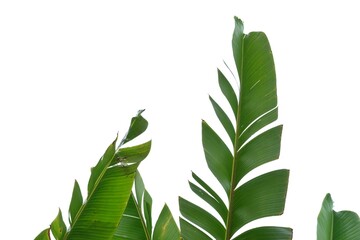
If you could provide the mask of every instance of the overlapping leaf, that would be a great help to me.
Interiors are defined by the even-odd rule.
[[[323,201],[322,207],[318,217],[317,236],[317,240],[356,240],[360,239],[360,220],[359,216],[355,213],[350,211],[343,211],[337,212],[333,210],[333,201],[330,194],[327,194]]]
[[[141,134],[146,130],[148,123],[140,114],[144,111],[140,111],[132,120],[128,131],[118,146],[116,146],[117,139],[110,145],[95,167],[92,168],[90,178],[88,184],[88,195],[84,202],[79,185],[75,180],[73,192],[69,209],[69,217],[70,227],[67,229],[62,217],[61,211],[51,224],[50,228],[53,236],[58,240],[72,239],[77,240],[89,240],[112,239],[128,202],[136,173],[137,168],[142,160],[148,155],[151,145],[151,141],[136,146],[128,147],[123,147],[123,144],[127,143]],[[38,235],[37,239],[50,239],[49,230],[48,228]]]
[[[204,120],[202,124],[202,135],[204,151],[208,167],[226,192],[227,202],[225,203],[209,185],[197,175],[193,174],[194,183],[190,182],[191,190],[204,200],[219,214],[217,218],[202,208],[180,197],[179,201],[182,217],[180,221],[182,235],[185,240],[212,239],[224,240],[235,239],[292,239],[292,229],[281,227],[259,227],[237,235],[238,230],[251,221],[264,217],[279,215],[283,214],[287,190],[289,171],[284,169],[269,172],[254,178],[238,186],[242,178],[253,169],[279,158],[282,126],[276,126],[266,131],[262,130],[277,119],[277,102],[275,69],[271,49],[266,35],[261,32],[255,32],[244,34],[242,21],[235,17],[235,28],[233,38],[233,53],[238,75],[240,89],[234,89],[223,73],[218,70],[219,86],[233,113],[228,115],[217,102],[210,96],[210,100],[216,114],[232,143],[229,148],[225,142]]]
[[[152,222],[152,198],[146,189],[140,174],[138,171],[135,178],[135,191],[131,195],[129,201],[119,225],[114,235],[113,240],[120,240],[173,240],[180,239],[180,232],[167,205],[164,206],[153,229]]]

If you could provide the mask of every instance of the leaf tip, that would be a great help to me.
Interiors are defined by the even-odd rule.
[[[333,204],[333,201],[330,193],[327,193],[324,199],[324,201],[332,202]]]
[[[243,25],[243,21],[239,18],[236,16],[234,16],[235,23],[238,24]]]
[[[137,111],[139,112],[137,114],[139,115],[145,111],[145,109],[141,109]]]

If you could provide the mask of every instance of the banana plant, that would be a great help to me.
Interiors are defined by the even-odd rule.
[[[330,194],[327,194],[323,200],[322,207],[318,216],[317,235],[317,240],[360,240],[360,221],[359,217],[355,212],[349,211],[343,211],[337,212],[333,210],[333,201]]]
[[[117,146],[117,138],[112,142],[98,162],[96,166],[91,169],[91,173],[88,184],[88,195],[84,202],[79,185],[76,180],[75,182],[69,209],[69,222],[71,226],[67,227],[63,219],[61,209],[49,228],[40,233],[34,240],[51,240],[50,231],[56,240],[87,240],[112,239],[128,203],[137,169],[141,161],[145,159],[149,152],[151,147],[151,140],[139,145],[128,147],[122,146],[129,142],[141,134],[147,129],[148,123],[146,119],[141,116],[142,110],[140,110],[136,116],[132,118],[128,131]]]
[[[152,240],[150,239],[159,240],[175,240],[180,239],[180,233],[175,221],[167,205],[165,203],[153,230],[152,221],[152,198],[146,189],[143,181],[139,172],[135,175],[135,189],[131,195],[129,201],[122,218],[119,226],[114,236],[113,240]]]
[[[220,88],[232,111],[228,114],[210,95],[210,100],[216,114],[231,141],[231,146],[226,145],[223,139],[208,125],[206,121],[202,121],[202,140],[207,166],[225,191],[226,195],[226,201],[207,183],[195,173],[191,174],[195,182],[189,182],[191,190],[204,201],[214,210],[217,216],[213,215],[203,208],[179,196],[180,211],[183,217],[180,217],[180,226],[183,239],[188,240],[208,240],[212,239],[223,240],[261,240],[285,240],[292,239],[292,229],[286,227],[268,226],[254,228],[245,232],[241,232],[242,227],[252,221],[265,217],[281,215],[284,210],[288,184],[289,171],[285,169],[276,170],[263,174],[243,183],[242,179],[255,168],[279,158],[282,126],[278,125],[267,130],[265,128],[278,119],[278,113],[275,68],[271,49],[266,35],[262,32],[252,32],[244,35],[243,21],[235,17],[235,29],[233,34],[232,47],[239,80],[238,84],[239,88],[234,88],[222,72],[218,69],[218,80]]]

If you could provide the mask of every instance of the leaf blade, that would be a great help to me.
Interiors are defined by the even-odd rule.
[[[232,123],[229,117],[214,100],[210,98],[216,114],[229,136],[233,138],[233,147],[230,151],[219,135],[204,121],[202,125],[202,138],[207,166],[226,192],[228,203],[225,214],[221,211],[219,196],[206,184],[202,180],[198,183],[204,188],[202,189],[190,183],[191,190],[206,202],[220,215],[223,220],[225,215],[225,234],[221,237],[217,235],[216,239],[230,240],[237,231],[247,223],[260,218],[282,214],[284,207],[288,183],[288,170],[277,170],[257,177],[237,187],[244,176],[261,165],[279,158],[282,126],[278,126],[262,133],[260,132],[271,123],[277,120],[278,114],[275,67],[269,42],[265,34],[261,32],[243,33],[244,27],[242,21],[235,17],[235,26],[232,43],[233,49],[233,54],[240,84],[238,98],[234,90],[222,73],[218,71],[220,87],[229,103],[235,116],[235,137],[230,128]],[[201,222],[193,216],[191,217],[182,213],[185,218],[190,221],[189,231],[201,231],[196,227],[201,227]],[[209,219],[213,217],[207,212],[198,211],[198,215],[202,215],[200,219]],[[264,205],[260,208],[256,203]],[[234,99],[239,100],[235,105]],[[180,210],[185,207],[180,205]],[[261,198],[262,193],[265,197]]]
[[[234,200],[234,214],[233,223],[231,231],[231,236],[239,229],[246,224],[252,221],[263,217],[281,215],[284,210],[289,174],[289,170],[281,169],[266,173],[255,178],[242,185],[235,191]]]
[[[144,228],[142,220],[141,220],[138,212],[139,210],[136,205],[135,198],[133,194],[132,193],[129,199],[128,204],[125,210],[118,227],[113,237],[114,240],[121,240],[126,239],[130,240],[147,239],[146,233],[144,230]]]
[[[211,238],[202,231],[193,225],[182,218],[180,217],[181,234],[183,239],[184,240],[195,240],[193,239],[200,240],[212,240],[212,238]]]
[[[192,176],[197,183],[202,187],[224,208],[226,208],[226,206],[225,204],[218,194],[206,183],[197,175],[193,172],[192,171]]]
[[[240,135],[247,130],[247,129],[254,121],[265,113],[277,107],[276,80],[275,67],[270,45],[265,34],[261,32],[252,32],[244,36],[243,43],[244,44],[243,51],[244,56],[242,62],[243,65],[239,74],[241,81],[241,88],[239,113],[241,117],[241,122],[239,126],[239,130]]]
[[[235,185],[237,185],[242,178],[248,173],[252,170],[264,164],[278,159],[280,154],[281,138],[283,126],[279,125],[268,130],[260,134],[254,138],[246,144],[240,149],[238,154],[235,160],[236,161],[237,169],[239,169],[235,174]]]
[[[151,237],[152,233],[152,199],[150,195],[147,190],[145,190],[144,195],[144,216],[145,218],[148,235]]]
[[[116,141],[117,141],[117,136],[116,138],[109,146],[99,161],[96,166],[91,169],[91,175],[89,179],[88,186],[88,195],[90,196],[93,192],[97,185],[100,181],[102,177],[105,173],[108,167],[114,158]]]
[[[51,231],[56,240],[62,240],[66,232],[66,226],[63,220],[61,211],[60,208],[57,216],[53,221],[50,226]]]
[[[147,129],[148,123],[146,119],[142,117],[141,113],[145,111],[143,110],[139,110],[136,116],[132,118],[129,128],[128,132],[122,140],[120,144],[120,146],[132,140],[141,134]]]
[[[153,239],[160,240],[173,240],[180,239],[180,233],[177,225],[167,205],[165,204],[159,216],[154,228]]]
[[[222,72],[218,69],[218,80],[219,86],[224,96],[225,96],[233,111],[235,118],[237,117],[238,101],[237,97],[234,91],[234,90],[229,82]]]
[[[235,130],[233,125],[231,121],[224,111],[210,95],[209,97],[215,112],[217,116],[227,133],[233,145],[235,144]]]
[[[203,146],[207,163],[209,168],[221,184],[226,192],[229,195],[230,188],[231,176],[232,160],[233,156],[226,145],[223,141],[211,127],[204,121],[202,123],[202,136]]]
[[[72,226],[72,220],[76,218],[76,216],[80,209],[83,203],[83,200],[81,192],[80,187],[77,181],[75,180],[72,196],[69,208],[69,218],[70,226]]]
[[[125,211],[126,215],[121,220],[114,235],[113,239],[122,239],[133,240],[142,239],[151,240],[152,232],[152,218],[151,214],[152,210],[152,199],[150,195],[147,191],[144,184],[143,180],[139,171],[137,171],[135,179],[135,188],[131,195],[128,205]]]
[[[134,156],[137,154],[131,153],[134,158],[141,159],[129,165],[120,164],[114,161],[117,153],[122,150],[121,146],[123,142],[116,148],[117,137],[108,148],[100,159],[96,166],[91,169],[91,174],[88,185],[88,195],[86,200],[81,207],[72,222],[72,226],[69,232],[65,235],[64,239],[88,240],[107,239],[111,239],[115,232],[122,216],[126,208],[131,192],[137,168],[144,157]],[[133,139],[147,129],[147,121],[141,115],[141,111],[139,111],[136,117],[133,118],[126,136],[133,131],[132,137],[127,139]],[[133,127],[139,128],[136,122],[140,120],[143,124],[139,124],[143,127],[134,131]],[[138,154],[143,155],[143,153]]]
[[[226,222],[227,214],[227,209],[224,203],[223,205],[222,202],[219,202],[212,196],[205,191],[201,189],[201,188],[190,182],[189,183],[191,190],[206,202],[217,211],[217,212],[221,217],[224,223]]]
[[[234,238],[233,240],[291,240],[292,238],[293,232],[291,228],[277,227],[259,227],[247,231]]]
[[[318,216],[317,235],[317,239],[320,240],[328,240],[333,238],[333,226],[334,222],[333,207],[333,202],[330,194],[327,194],[324,199],[322,205],[322,207]]]
[[[115,154],[114,160],[110,164],[113,165],[119,163],[129,164],[134,163],[140,162],[146,158],[150,152],[151,148],[151,144],[152,142],[151,140],[149,141],[135,146],[123,148],[120,148]]]
[[[322,207],[318,216],[317,235],[317,240],[331,240],[335,239],[338,240],[353,240],[360,239],[360,220],[359,216],[355,213],[351,211],[343,211],[337,212],[333,210],[333,201],[330,194],[327,194],[323,201]]]
[[[135,175],[135,170],[130,174],[126,174],[117,167],[109,169],[104,175],[104,180],[99,183],[95,193],[92,195],[95,196],[88,199],[80,215],[70,232],[67,239],[83,240],[108,239],[113,236],[117,226],[126,207],[130,194]]]
[[[203,229],[216,239],[221,239],[225,234],[225,229],[223,225],[214,217],[209,213],[203,209],[196,205],[180,197],[179,196],[179,201],[180,211],[183,216],[195,224]]]
[[[34,240],[51,240],[50,237],[50,228],[48,228],[46,229],[39,233],[40,234],[36,237],[35,238]]]

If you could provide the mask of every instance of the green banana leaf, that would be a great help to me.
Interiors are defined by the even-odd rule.
[[[317,235],[317,240],[360,240],[360,221],[359,217],[356,213],[349,211],[343,211],[337,212],[333,210],[333,201],[330,194],[327,194],[323,201],[321,210],[318,216]]]
[[[282,128],[281,124],[264,131],[265,127],[277,120],[278,114],[275,67],[271,50],[268,40],[265,34],[261,32],[252,32],[244,35],[242,21],[235,17],[235,27],[232,44],[234,58],[237,70],[240,89],[234,89],[223,73],[218,69],[218,78],[221,91],[232,109],[232,113],[226,113],[220,105],[210,96],[210,101],[218,118],[231,141],[231,146],[226,145],[222,138],[203,120],[202,125],[202,137],[204,152],[208,167],[225,191],[227,198],[225,202],[207,183],[194,173],[192,175],[195,183],[190,182],[190,187],[194,193],[204,200],[219,216],[214,216],[203,208],[181,197],[179,199],[180,211],[182,215],[180,222],[181,232],[183,239],[188,240],[216,239],[221,240],[238,239],[236,240],[278,239],[285,240],[292,239],[292,229],[274,226],[260,227],[241,233],[241,228],[249,222],[265,217],[281,215],[284,210],[288,184],[289,171],[285,169],[275,170],[256,177],[240,185],[241,179],[255,168],[279,158]]]
[[[112,239],[115,232],[127,205],[128,200],[130,196],[137,168],[142,160],[148,155],[151,145],[151,141],[136,146],[128,147],[123,147],[123,145],[140,135],[146,130],[149,122],[141,116],[142,110],[132,119],[128,132],[116,147],[117,137],[110,145],[95,167],[92,168],[90,178],[88,184],[88,195],[84,202],[79,185],[76,180],[74,186],[69,209],[69,221],[71,227],[67,228],[63,220],[61,210],[50,226],[50,230],[56,240],[87,240]],[[48,228],[38,235],[35,239],[50,239],[50,233]]]
[[[51,240],[50,235],[50,228],[48,228],[44,230],[34,239],[37,240]]]
[[[140,174],[138,171],[135,178],[135,190],[131,195],[124,213],[116,232],[115,233],[113,239],[118,240],[173,240],[180,239],[180,232],[167,205],[164,206],[160,214],[153,230],[152,221],[152,198],[146,189]]]

